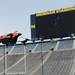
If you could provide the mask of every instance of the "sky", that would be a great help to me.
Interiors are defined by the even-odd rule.
[[[30,19],[30,15],[33,14],[42,12],[46,11],[50,11],[52,10],[64,8],[71,7],[75,6],[75,0],[0,0],[0,35],[2,35],[10,33],[17,31],[22,33],[22,35],[24,38],[28,38],[31,39],[31,26],[30,22],[31,23]]]

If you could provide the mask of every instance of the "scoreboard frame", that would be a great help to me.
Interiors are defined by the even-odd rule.
[[[44,37],[41,37],[37,34],[37,23],[36,25],[37,19],[35,18],[40,17],[41,17],[53,15],[63,13],[67,13],[73,11],[75,11],[75,7],[69,7],[71,8],[67,8],[55,10],[43,12],[34,14],[31,15],[31,38],[32,40],[36,40]],[[57,38],[66,37],[64,36],[60,36],[58,37],[48,37],[49,39],[52,38]],[[72,34],[74,34],[73,32]],[[68,35],[67,36],[68,38]],[[46,38],[44,38],[44,39],[45,39]]]

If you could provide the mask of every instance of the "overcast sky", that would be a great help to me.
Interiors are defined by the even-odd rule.
[[[75,5],[75,0],[0,0],[0,35],[5,34],[12,33],[10,32],[18,31],[22,33],[24,35],[21,35],[25,38],[30,38],[31,36],[30,20],[30,15],[33,14],[41,12],[53,10],[58,9],[64,8],[71,7]]]

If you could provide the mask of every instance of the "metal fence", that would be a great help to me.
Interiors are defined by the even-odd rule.
[[[75,62],[74,58],[75,54],[75,49],[73,48],[74,46],[74,40],[69,40],[67,41],[59,41],[51,42],[47,41],[49,42],[34,43],[28,44],[24,46],[25,45],[14,45],[13,47],[11,46],[7,47],[3,46],[0,47],[0,75],[74,75],[74,70],[75,68],[73,67],[75,63],[74,60]]]

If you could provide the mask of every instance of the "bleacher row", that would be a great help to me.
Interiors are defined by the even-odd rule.
[[[55,41],[51,42],[49,41],[42,43],[28,43],[26,46],[22,45],[14,45],[13,47],[11,46],[7,48],[3,46],[0,47],[0,75],[74,75],[75,73],[74,74],[75,70],[75,58],[74,60],[75,55],[74,40],[66,40],[64,41]],[[54,50],[52,51],[51,49],[53,48]]]

